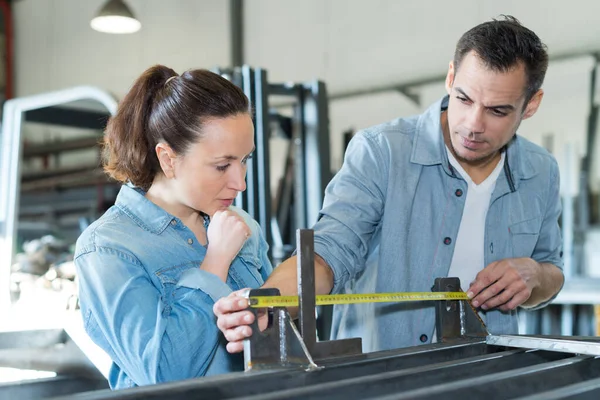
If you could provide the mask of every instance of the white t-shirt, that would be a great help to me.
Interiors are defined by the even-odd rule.
[[[486,218],[492,194],[495,188],[496,182],[504,166],[505,152],[501,153],[501,159],[491,174],[480,184],[475,184],[451,153],[446,147],[450,163],[460,174],[467,183],[468,187],[461,221],[455,242],[455,246],[448,277],[456,277],[460,279],[462,289],[466,291],[476,276],[484,267],[484,246]]]
[[[455,246],[448,277],[459,277],[462,289],[466,291],[474,280],[478,272],[484,268],[484,247],[486,218],[492,194],[495,188],[496,182],[504,166],[505,158],[505,153],[501,152],[501,159],[491,174],[480,184],[475,184],[449,150],[446,146],[446,149],[450,164],[456,169],[467,183],[468,187],[461,221],[455,242]],[[436,333],[434,329],[432,344],[437,341]],[[485,322],[485,316],[480,312],[481,317]]]

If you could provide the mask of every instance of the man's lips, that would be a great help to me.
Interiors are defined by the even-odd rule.
[[[460,135],[459,134],[459,139],[462,146],[468,149],[475,150],[479,149],[485,146],[487,144],[483,141],[476,141],[470,140]]]

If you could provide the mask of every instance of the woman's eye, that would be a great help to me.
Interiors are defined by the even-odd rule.
[[[242,160],[242,164],[247,164],[248,160],[252,159],[253,157],[253,156],[251,153],[250,155],[246,157]]]
[[[226,171],[229,166],[231,165],[229,164],[228,164],[221,166],[217,166],[216,169],[221,172],[222,172]]]

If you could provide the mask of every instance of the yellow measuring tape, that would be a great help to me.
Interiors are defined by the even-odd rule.
[[[316,295],[316,305],[327,305],[344,304],[363,303],[386,302],[432,301],[433,300],[468,300],[466,293],[462,292],[399,292],[395,293],[350,294]],[[291,307],[299,305],[298,296],[251,296],[249,299],[250,306],[254,308],[275,307]]]

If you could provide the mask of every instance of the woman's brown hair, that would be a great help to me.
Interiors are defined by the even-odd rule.
[[[113,178],[122,182],[128,182],[147,191],[160,169],[155,150],[156,143],[165,142],[178,154],[185,154],[189,146],[201,140],[203,123],[216,118],[223,118],[249,112],[249,102],[242,90],[226,79],[207,70],[200,69],[187,71],[180,75],[170,68],[160,65],[155,65],[147,70],[139,77],[119,104],[116,115],[109,119],[104,137],[104,170]]]

